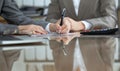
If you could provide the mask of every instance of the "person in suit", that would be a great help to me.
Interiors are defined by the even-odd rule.
[[[93,29],[110,28],[115,28],[117,24],[116,7],[115,0],[51,0],[51,4],[49,6],[48,15],[46,20],[51,22],[55,22],[59,19],[61,18],[61,13],[64,7],[65,9],[66,7],[66,15],[64,15],[68,18],[64,18],[64,25],[62,26],[63,30],[62,28],[61,32],[64,33],[71,31],[75,32],[76,31],[88,30]]]
[[[31,19],[23,15],[23,14],[18,8],[18,6],[17,6],[15,1],[13,0],[0,0],[0,16],[2,16],[8,23],[9,24],[4,24],[0,22],[0,34],[44,34],[48,33],[45,31],[49,30],[49,25],[51,28],[51,24],[53,27],[53,25],[54,24],[43,21],[34,21]],[[47,30],[44,29],[48,28],[47,29]]]

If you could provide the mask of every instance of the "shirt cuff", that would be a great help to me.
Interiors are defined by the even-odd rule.
[[[47,32],[51,32],[49,28],[49,27],[51,23],[48,23],[48,24],[45,29]]]
[[[85,30],[89,30],[92,26],[91,24],[85,21],[81,21],[85,26]]]

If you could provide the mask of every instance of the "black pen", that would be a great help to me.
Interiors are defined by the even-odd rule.
[[[65,16],[66,9],[64,8],[63,8],[61,16],[61,19],[60,26],[64,25],[63,24],[63,20]]]

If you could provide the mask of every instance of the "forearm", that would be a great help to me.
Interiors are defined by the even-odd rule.
[[[110,16],[108,16],[99,18],[91,19],[85,20],[88,22],[92,25],[91,28],[91,29],[95,29],[108,28],[115,28],[118,24],[117,23],[117,19],[114,18]]]
[[[116,5],[114,4],[116,4],[114,0],[100,0],[100,4],[101,3],[99,7],[99,12],[98,13],[99,15],[94,18],[94,17],[90,19],[84,20],[88,22],[92,25],[92,27],[91,29],[98,28],[114,28],[116,26],[117,20],[117,12]]]
[[[4,0],[4,4],[2,9],[2,13],[1,13],[3,18],[5,18],[8,22],[8,23],[16,25],[28,25],[33,24],[42,26],[44,29],[45,27],[48,23],[49,22],[41,21],[35,21],[30,18],[29,18],[25,16],[24,15],[19,9],[16,4],[14,0]]]
[[[16,34],[18,29],[19,28],[15,25],[4,24],[0,23],[0,34],[6,35],[7,34]]]

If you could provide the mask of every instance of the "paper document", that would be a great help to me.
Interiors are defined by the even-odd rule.
[[[31,37],[38,37],[45,38],[58,37],[63,37],[70,36],[79,35],[75,33],[72,33],[62,34],[56,33],[47,33],[49,34],[40,35],[42,34],[38,35],[31,35]]]

